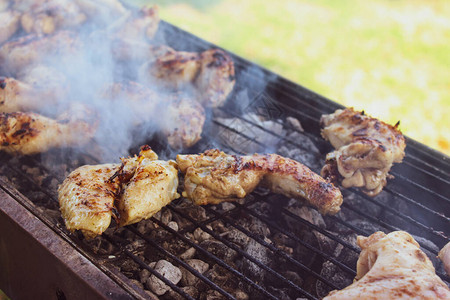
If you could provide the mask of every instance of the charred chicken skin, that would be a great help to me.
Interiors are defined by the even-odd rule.
[[[252,192],[260,182],[269,188],[274,192],[298,199],[304,199],[310,204],[315,207],[323,214],[336,214],[340,209],[343,199],[339,190],[319,176],[297,161],[274,154],[261,155],[257,154],[249,156],[232,156],[216,149],[209,150],[199,155],[177,155],[177,162],[181,172],[185,174],[185,180],[183,196],[191,199],[198,205],[215,204],[225,201],[230,201],[240,198],[244,198],[248,193]]]
[[[334,113],[329,115],[323,115],[321,119],[322,128],[322,136],[330,142],[336,150],[328,154],[326,159],[326,163],[321,172],[322,176],[334,182],[341,181],[342,186],[346,188],[353,187],[361,187],[366,194],[374,196],[381,192],[386,183],[386,179],[393,163],[400,163],[404,157],[405,139],[396,126],[392,126],[366,115],[362,112],[354,111],[351,107],[344,110],[338,110]]]
[[[177,192],[178,182],[178,170],[175,162],[158,160],[158,156],[147,146],[143,146],[138,157],[122,158],[122,164],[109,164],[90,166],[82,166],[72,172],[59,187],[58,196],[61,212],[67,228],[71,231],[80,230],[86,238],[92,238],[103,233],[110,225],[111,217],[116,218],[119,226],[125,226],[149,218],[173,200],[180,196]]]
[[[13,154],[29,155],[47,151],[52,148],[59,147],[81,146],[89,142],[94,135],[96,128],[96,124],[92,123],[72,112],[64,113],[56,120],[34,113],[15,112],[13,113],[0,113],[0,151],[4,151]]]
[[[357,263],[357,273],[354,283],[342,290],[338,291],[333,291],[323,300],[355,299],[450,299],[450,291],[446,284],[435,274],[435,270],[431,262],[424,252],[420,250],[419,244],[407,233],[403,231],[396,231],[386,235],[382,232],[377,232],[368,237],[358,236],[357,242],[362,250]]]

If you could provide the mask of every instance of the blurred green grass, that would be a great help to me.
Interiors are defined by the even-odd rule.
[[[316,92],[342,104],[364,110],[370,114],[392,124],[401,121],[400,129],[407,135],[450,156],[450,45],[450,0],[378,0],[368,1],[346,0],[288,0],[264,2],[254,0],[240,1],[235,0],[211,1],[158,1],[128,0],[139,5],[158,4],[163,19],[237,54],[264,66]]]

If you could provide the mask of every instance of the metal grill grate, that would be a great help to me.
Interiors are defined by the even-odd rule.
[[[360,250],[346,238],[351,234],[370,235],[375,227],[387,232],[395,230],[404,230],[430,241],[440,248],[450,241],[448,229],[450,224],[450,162],[446,157],[409,139],[403,165],[395,166],[392,172],[396,179],[389,181],[381,197],[370,198],[356,189],[344,190],[344,202],[341,213],[335,216],[323,217],[327,226],[319,226],[290,210],[286,198],[269,194],[262,190],[257,190],[243,202],[231,203],[227,210],[219,206],[205,206],[205,219],[198,219],[187,214],[179,205],[182,201],[175,201],[164,209],[189,224],[177,231],[155,217],[150,220],[164,235],[163,241],[170,241],[196,250],[198,256],[216,266],[232,280],[239,282],[237,286],[243,289],[253,298],[276,299],[281,298],[279,289],[291,296],[319,299],[317,284],[321,284],[323,290],[342,289],[345,285],[322,272],[322,264],[327,262],[351,279],[355,276],[355,264],[344,257],[336,256],[328,250],[299,236],[295,229],[285,226],[290,222],[312,233],[322,236],[328,241],[357,256]],[[143,298],[146,294],[137,286],[132,284],[133,275],[119,271],[114,259],[107,259],[96,251],[96,246],[75,235],[68,235],[59,216],[49,216],[43,208],[57,208],[56,191],[48,188],[49,184],[40,181],[38,176],[28,174],[21,165],[34,166],[46,173],[46,181],[61,180],[54,170],[44,165],[38,156],[15,159],[7,155],[2,155],[0,173],[5,179],[1,187],[12,194],[11,190],[16,189],[31,201],[24,204],[39,218],[78,249],[104,272],[118,282],[136,298]],[[305,131],[301,132],[287,123],[284,118],[271,120],[289,130],[310,139],[324,155],[331,147],[319,137],[319,122],[320,114],[332,112],[339,106],[309,91],[235,56],[237,72],[237,84],[234,96],[245,90],[250,99],[257,98],[262,92],[276,100],[276,107],[284,112],[284,116],[292,116],[302,121]],[[164,258],[180,268],[184,268],[199,279],[209,289],[215,291],[226,299],[236,299],[227,284],[199,272],[184,261],[175,251],[162,245],[160,241],[141,233],[136,224],[116,231],[109,231],[95,240],[99,244],[109,244],[120,256],[121,261],[137,264],[141,270],[146,270],[161,280],[182,297],[189,299],[195,299],[179,286],[166,279],[149,265],[150,259],[136,253],[126,236],[145,242],[145,248],[154,251],[153,255]],[[210,235],[212,240],[222,243],[226,251],[232,251],[244,263],[264,272],[265,280],[246,273],[242,267],[229,262],[222,256],[193,241],[189,236],[198,228]],[[243,111],[252,106],[242,107],[231,100],[226,107],[217,112],[229,118],[237,118],[250,128],[256,128],[279,140],[281,144],[306,151],[310,150],[303,144],[265,128],[244,116]],[[241,233],[266,251],[269,261],[247,252],[228,237],[212,228],[218,221]],[[259,232],[250,230],[240,223],[239,219],[248,219],[265,225],[273,236],[278,235],[285,237],[292,247],[311,253],[311,261],[294,254],[283,246],[275,243]],[[177,49],[177,41],[182,40],[184,47],[188,41],[188,50],[203,50],[212,45],[163,22],[163,30],[170,31],[171,45]],[[244,131],[240,131],[216,120],[210,120],[212,124],[245,140],[261,147],[266,146]],[[204,140],[190,152],[202,151],[211,145],[220,146],[221,150],[242,154],[248,154],[218,140]],[[302,280],[289,277],[283,268],[283,264],[289,264]],[[94,157],[84,156],[77,164],[93,164],[97,162]],[[437,249],[428,242],[421,245],[432,255],[437,255]],[[369,228],[351,222],[350,216],[355,216],[368,224]],[[439,270],[438,275],[449,284],[450,278]],[[279,291],[271,286],[270,281],[278,282]],[[313,171],[320,172],[316,166],[308,165]],[[46,197],[36,197],[37,192],[42,193]],[[340,227],[340,233],[330,227]],[[14,196],[20,202],[25,202],[20,197]],[[56,150],[57,155],[64,155]]]

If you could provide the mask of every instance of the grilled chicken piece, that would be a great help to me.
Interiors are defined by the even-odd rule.
[[[321,172],[322,176],[335,182],[342,178],[341,185],[347,188],[352,187],[362,187],[364,192],[370,196],[374,196],[381,192],[386,183],[386,179],[393,163],[400,163],[404,157],[405,141],[403,136],[396,126],[392,126],[366,115],[362,112],[354,111],[351,107],[344,110],[338,110],[334,113],[329,115],[323,115],[321,119],[322,128],[322,135],[325,139],[329,140],[336,150],[327,155],[326,163]]]
[[[6,41],[18,31],[19,27],[20,13],[16,11],[12,10],[7,10],[3,11],[2,12],[0,8],[0,45]]]
[[[0,48],[0,67],[4,73],[15,76],[27,67],[36,63],[45,61],[45,59],[49,57],[62,59],[67,56],[74,55],[80,50],[81,45],[80,41],[73,33],[66,31],[60,31],[52,35],[41,37],[34,35],[29,35],[4,43]]]
[[[151,40],[154,36],[158,28],[159,22],[160,20],[157,5],[152,7],[143,7],[138,11],[131,14],[126,18],[120,20],[114,24],[109,29],[113,34],[114,37],[120,39],[127,39],[139,41],[144,41]]]
[[[438,255],[439,259],[443,262],[445,270],[450,277],[450,242],[449,242],[442,248]]]
[[[175,161],[166,161],[158,160],[158,156],[147,146],[143,146],[139,156],[123,160],[122,166],[117,176],[122,184],[122,192],[117,204],[117,206],[120,216],[120,226],[124,226],[138,222],[144,219],[148,219],[173,200],[181,196],[177,193],[178,181],[178,171]]]
[[[139,73],[141,78],[150,84],[154,84],[166,88],[185,91],[193,93],[200,103],[209,107],[218,107],[222,105],[233,88],[235,83],[234,72],[234,65],[231,57],[220,49],[213,49],[205,51],[201,53],[192,52],[176,51],[168,47],[151,47],[148,52],[149,60],[141,68]],[[136,58],[144,56],[139,49],[139,55],[132,56],[126,45],[122,45],[121,53],[126,56]]]
[[[298,199],[304,199],[319,210],[323,214],[336,214],[340,209],[343,199],[339,190],[303,165],[296,161],[275,154],[243,156],[228,155],[216,149],[208,150],[204,153],[199,155],[177,155],[177,162],[181,171],[185,174],[185,182],[183,196],[192,199],[197,205],[212,204],[217,204],[224,201],[231,201],[239,198],[243,198],[255,188],[261,181],[274,192]]]
[[[103,233],[109,227],[114,209],[114,201],[119,188],[118,179],[112,180],[108,180],[119,170],[120,164],[103,164],[101,165],[87,165],[79,167],[71,173],[69,175],[58,188],[58,198],[60,206],[60,210],[66,226],[69,231],[81,230],[83,234],[86,238],[92,238]]]
[[[51,34],[60,29],[74,27],[83,23],[87,20],[86,16],[74,2],[69,0],[41,0],[37,1],[16,1],[14,8],[19,10],[23,13],[21,17],[21,25],[25,32],[39,35],[46,34]]]
[[[176,149],[185,148],[192,146],[200,140],[203,127],[206,118],[204,109],[199,103],[188,96],[180,93],[170,93],[168,94],[158,93],[136,82],[127,81],[129,82],[115,83],[106,86],[100,93],[100,97],[114,101],[114,105],[123,105],[130,111],[136,126],[143,123],[153,123],[152,126],[162,132],[171,147]]]
[[[53,106],[68,95],[69,91],[68,85],[64,75],[55,69],[41,65],[37,65],[24,69],[22,80],[18,80],[13,78],[4,78],[0,77],[0,112],[33,111],[37,111],[42,110],[50,106]]]
[[[441,299],[450,299],[450,291],[446,284],[435,274],[435,270],[431,262],[425,254],[420,249],[419,245],[408,233],[401,231],[396,231],[387,235],[382,232],[377,232],[368,237],[358,236],[357,241],[362,250],[357,263],[357,274],[353,284],[340,291],[333,291],[323,300],[344,299]]]
[[[57,120],[51,119],[35,113],[13,112],[15,113],[0,113],[0,151],[14,154],[29,155],[47,151],[52,148],[59,147],[81,146],[87,143],[94,135],[96,129],[96,125],[93,121],[88,119],[87,113],[80,108],[77,113],[73,107],[70,112],[64,113]]]

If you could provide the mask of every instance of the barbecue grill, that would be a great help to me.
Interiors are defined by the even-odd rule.
[[[56,150],[30,157],[15,157],[2,153],[0,171],[0,288],[13,299],[44,298],[48,299],[99,298],[122,299],[156,298],[141,278],[157,278],[170,288],[161,298],[246,299],[319,299],[334,289],[342,289],[354,279],[359,248],[355,244],[355,235],[369,235],[378,230],[386,232],[403,229],[414,235],[437,268],[437,274],[449,285],[450,279],[434,256],[449,241],[450,209],[450,162],[448,157],[407,137],[406,155],[402,164],[396,164],[390,172],[395,178],[390,180],[382,193],[372,199],[357,189],[343,189],[344,201],[341,212],[335,216],[323,216],[282,196],[272,194],[263,189],[258,189],[242,201],[200,208],[192,206],[184,199],[175,200],[150,220],[118,229],[112,227],[101,236],[88,242],[79,234],[71,234],[65,228],[58,209],[56,187],[68,172],[81,165],[98,163],[98,157],[73,149],[68,151]],[[236,70],[236,86],[226,105],[209,115],[202,140],[195,146],[182,152],[196,153],[215,146],[226,152],[242,154],[270,149],[298,159],[316,172],[320,172],[320,164],[332,147],[320,137],[319,116],[339,109],[340,105],[233,54]],[[215,46],[165,22],[160,22],[159,34],[165,34],[167,43],[176,50],[202,51]],[[191,277],[194,288],[185,283],[172,283],[151,263],[166,260]],[[161,157],[174,158],[173,152],[157,140],[148,142]],[[252,112],[283,128],[282,133],[249,117]],[[208,264],[206,272],[187,262],[193,257]],[[268,146],[262,135],[275,142]],[[292,118],[300,120],[302,128],[296,125]]]

